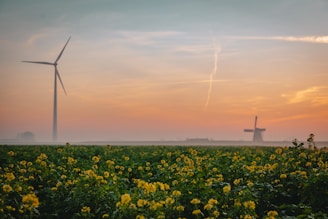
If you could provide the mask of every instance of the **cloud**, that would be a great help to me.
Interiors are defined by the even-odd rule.
[[[67,35],[67,32],[65,28],[57,28],[51,27],[47,27],[41,29],[37,32],[30,35],[25,43],[28,46],[33,46],[39,41],[42,39],[52,37],[56,38],[60,36],[60,37],[64,35],[64,34]]]
[[[307,89],[297,91],[293,94],[289,95],[283,94],[282,97],[286,97],[288,99],[288,103],[291,104],[306,102],[310,102],[314,104],[315,105],[324,105],[328,104],[328,87],[312,86],[314,87],[305,88]]]
[[[295,114],[297,115],[293,115],[281,117],[276,117],[270,121],[268,122],[272,123],[285,122],[295,120],[299,120],[311,118],[314,116],[311,114]]]
[[[154,40],[157,39],[171,37],[179,35],[183,34],[181,33],[183,32],[173,31],[150,31],[146,32],[136,31],[117,31],[117,35],[129,41],[137,44],[146,45],[150,45],[154,44]]]
[[[273,40],[280,41],[295,42],[314,43],[328,44],[328,36],[231,36],[233,37],[228,37],[229,39],[246,40]]]
[[[175,49],[175,51],[180,52],[190,53],[197,54],[201,54],[205,52],[208,52],[210,48],[206,45],[192,45],[188,44],[190,45],[178,45]]]
[[[27,43],[28,46],[33,46],[37,40],[38,41],[40,39],[41,39],[47,36],[47,34],[45,33],[37,33],[33,35],[28,38]]]

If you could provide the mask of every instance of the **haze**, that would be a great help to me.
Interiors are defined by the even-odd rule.
[[[328,141],[328,58],[328,2],[324,0],[230,1],[199,1],[193,0],[171,1],[118,1],[92,1],[88,0],[56,1],[45,0],[19,1],[1,0],[0,5],[0,139],[16,138],[17,133],[32,131],[38,141],[50,141],[52,132],[53,94],[53,67],[23,63],[21,60],[54,61],[68,38],[72,38],[59,62],[58,68],[68,95],[58,86],[58,141],[112,140],[173,140],[189,138],[206,138],[228,140],[252,140],[252,134],[243,132],[244,128],[253,128],[254,116],[258,115],[258,127],[265,128],[263,140],[278,140],[305,139],[313,132],[316,140]]]

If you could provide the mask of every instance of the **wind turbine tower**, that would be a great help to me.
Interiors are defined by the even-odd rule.
[[[54,66],[54,96],[53,115],[53,132],[52,134],[53,142],[56,142],[57,140],[57,79],[58,77],[64,92],[66,96],[67,94],[57,67],[58,62],[62,55],[71,37],[70,36],[63,48],[54,62],[34,61],[22,61],[22,62],[38,64],[50,65]]]
[[[264,128],[257,128],[257,117],[256,115],[255,120],[254,129],[244,129],[244,132],[253,132],[253,142],[263,142],[262,132],[267,130]]]

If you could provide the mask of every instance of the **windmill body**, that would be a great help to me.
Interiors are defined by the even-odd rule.
[[[256,115],[255,120],[254,129],[244,129],[244,132],[253,132],[253,142],[263,142],[262,132],[266,130],[267,129],[261,128],[257,128],[257,117]]]
[[[37,64],[51,65],[54,66],[54,96],[53,115],[53,130],[52,137],[54,142],[58,141],[57,140],[57,78],[58,78],[64,91],[65,95],[67,95],[67,94],[57,67],[58,62],[62,55],[71,37],[69,37],[69,38],[55,61],[56,62],[50,63],[52,62],[36,61],[24,61],[22,62]]]

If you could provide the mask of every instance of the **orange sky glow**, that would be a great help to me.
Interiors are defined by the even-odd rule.
[[[51,141],[53,104],[53,67],[25,63],[21,60],[54,61],[68,38],[73,36],[57,66],[68,94],[67,97],[59,85],[58,90],[58,123],[59,141],[118,140],[183,140],[187,138],[206,138],[220,140],[252,140],[251,134],[243,132],[244,128],[253,128],[254,116],[258,115],[258,127],[265,128],[264,140],[304,140],[313,132],[317,141],[328,140],[328,39],[328,33],[324,31],[328,24],[327,3],[323,1],[299,1],[297,6],[286,9],[286,4],[293,5],[295,1],[277,1],[265,4],[258,1],[251,1],[243,7],[223,1],[211,1],[200,3],[196,1],[182,1],[174,6],[170,2],[157,4],[147,1],[133,2],[134,9],[117,1],[96,4],[84,0],[68,4],[66,10],[59,10],[65,2],[59,2],[58,7],[51,2],[41,3],[34,10],[32,6],[8,1],[0,3],[0,27],[5,33],[0,35],[0,76],[0,139],[16,138],[17,133],[31,130],[39,141]],[[48,7],[56,7],[59,14],[39,12]],[[263,13],[254,9],[254,3],[259,7],[268,13]],[[288,20],[283,18],[290,15],[294,19]]]

